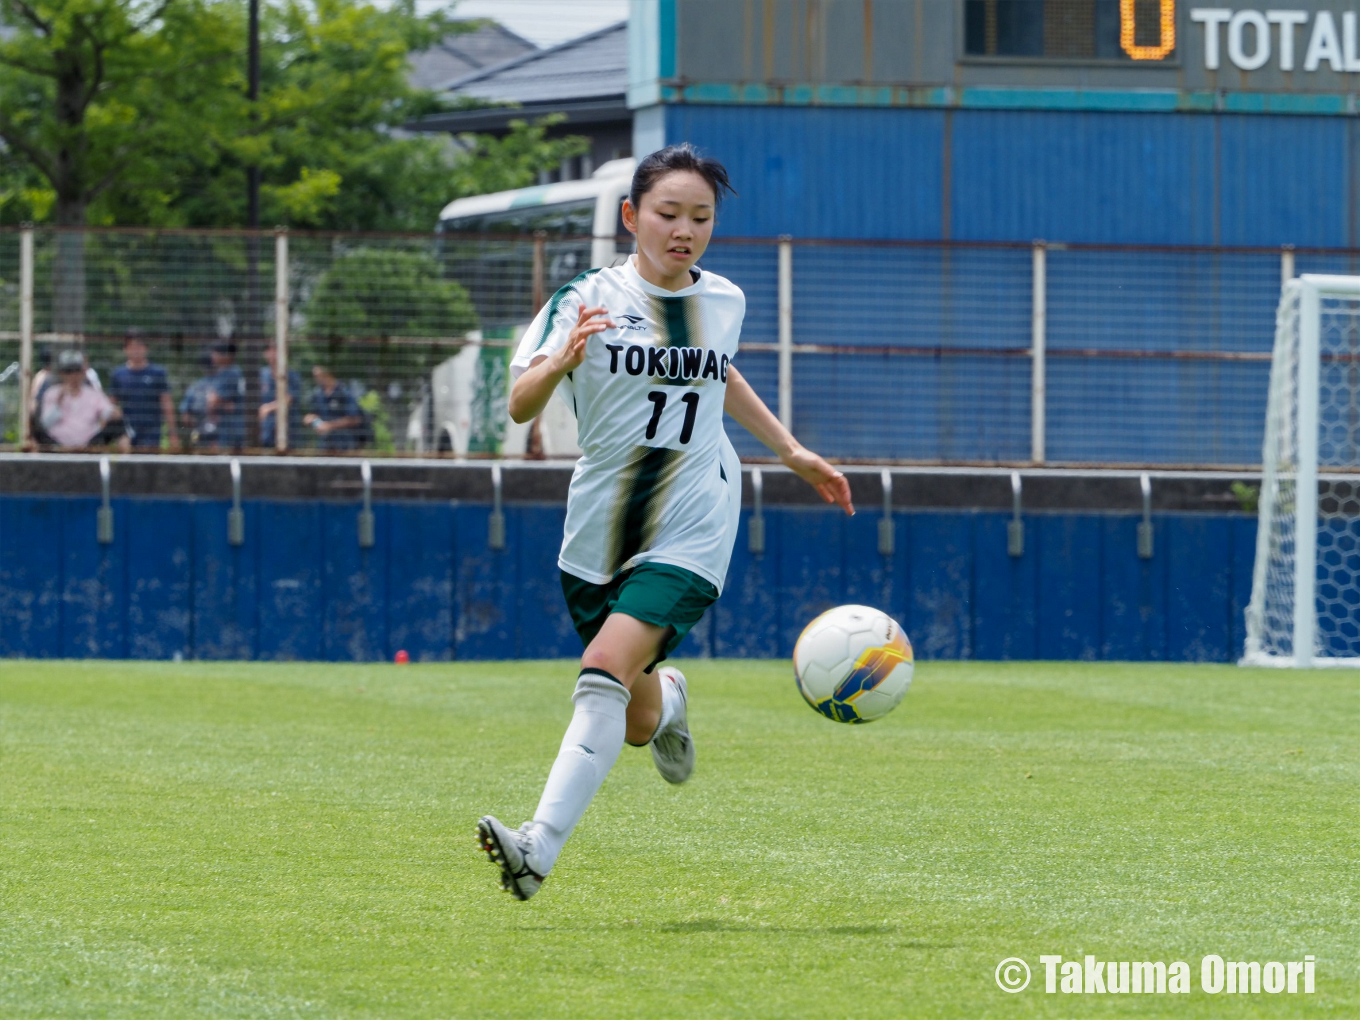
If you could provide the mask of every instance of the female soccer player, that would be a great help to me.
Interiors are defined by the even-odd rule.
[[[728,280],[695,267],[709,243],[721,194],[731,189],[725,167],[686,144],[661,149],[639,162],[623,212],[624,225],[637,237],[636,252],[620,267],[590,270],[556,293],[536,317],[512,361],[511,417],[522,423],[540,414],[556,389],[576,413],[582,455],[573,473],[559,564],[566,603],[585,648],[573,699],[574,713],[532,821],[513,831],[490,815],[478,822],[478,843],[500,869],[502,887],[521,901],[535,895],[626,742],[650,747],[658,769],[667,782],[684,783],[694,768],[695,750],[687,726],[685,677],[673,667],[657,668],[720,595],[739,524],[740,464],[722,426],[725,410],[825,498],[853,514],[847,480],[821,457],[799,445],[732,365],[745,310],[745,295]]]

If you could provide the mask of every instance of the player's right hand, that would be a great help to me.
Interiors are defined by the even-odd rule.
[[[573,371],[584,361],[587,342],[590,336],[608,329],[615,328],[614,323],[606,318],[599,318],[607,314],[607,310],[602,307],[587,308],[583,306],[579,312],[577,324],[571,331],[566,345],[557,354],[557,369],[563,373]]]

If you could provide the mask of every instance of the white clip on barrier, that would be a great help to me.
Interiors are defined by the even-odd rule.
[[[1143,517],[1137,528],[1137,553],[1140,559],[1152,559],[1154,552],[1154,535],[1151,517],[1151,489],[1150,476],[1146,473],[1142,473],[1140,477],[1140,484],[1142,496]]]
[[[1022,496],[1022,480],[1018,471],[1012,471],[1011,476],[1011,484],[1013,501],[1012,518],[1007,527],[1007,547],[1008,555],[1014,558],[1023,557],[1024,547],[1024,528],[1021,514]]]
[[[362,508],[358,516],[358,541],[359,547],[365,549],[372,548],[375,543],[375,528],[371,502],[372,498],[372,474],[371,463],[364,459],[361,463],[362,497]]]
[[[99,461],[99,470],[101,482],[102,502],[97,512],[97,540],[99,544],[108,545],[114,542],[114,522],[110,499],[111,479],[111,466],[110,459],[106,456],[102,456]]]
[[[506,535],[505,520],[503,509],[503,476],[501,463],[492,463],[491,468],[491,476],[493,491],[493,508],[489,519],[488,532],[488,545],[491,550],[504,550],[506,543]]]
[[[244,544],[244,519],[241,501],[241,466],[238,458],[232,458],[230,462],[230,470],[232,485],[232,504],[228,514],[228,541],[231,546],[240,546]]]
[[[752,514],[748,523],[748,550],[755,555],[762,555],[765,551],[765,522],[763,516],[763,476],[760,468],[752,468],[751,475],[753,506]]]
[[[883,556],[892,556],[895,548],[894,535],[894,526],[892,516],[892,504],[893,488],[892,475],[889,470],[885,469],[881,471],[881,481],[883,501],[883,515],[878,523],[878,553]]]

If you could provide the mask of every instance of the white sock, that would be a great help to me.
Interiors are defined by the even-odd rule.
[[[676,717],[683,704],[678,687],[672,679],[665,673],[658,672],[662,697],[662,706],[659,723],[652,739],[665,730]]]
[[[621,752],[626,730],[626,711],[630,698],[629,691],[610,675],[598,670],[585,670],[580,674],[573,698],[575,709],[533,818],[535,851],[529,864],[540,874],[545,876],[555,862],[562,848]]]

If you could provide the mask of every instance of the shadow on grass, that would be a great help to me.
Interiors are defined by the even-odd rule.
[[[902,931],[900,926],[892,924],[872,924],[817,927],[797,927],[730,921],[714,918],[698,918],[689,920],[657,924],[654,930],[662,933],[678,935],[712,933],[802,935],[815,937],[836,936],[847,937],[896,935]],[[952,944],[911,941],[895,944],[898,948],[931,950],[955,948]],[[626,924],[618,927],[634,930],[650,927],[646,925]]]
[[[844,925],[820,927],[792,927],[777,925],[727,921],[715,918],[698,918],[684,921],[662,923],[655,926],[633,922],[602,926],[605,930],[628,931],[654,930],[661,933],[682,935],[710,933],[803,935],[816,937],[835,936],[847,937],[896,935],[903,931],[899,925],[885,924]],[[918,941],[895,943],[898,948],[935,950],[956,948],[955,944]],[[555,925],[515,925],[515,931],[555,931],[578,930],[571,926]]]

